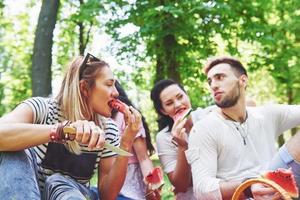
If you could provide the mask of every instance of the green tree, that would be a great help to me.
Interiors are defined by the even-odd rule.
[[[22,12],[13,15],[6,10],[6,4],[1,8],[0,29],[0,58],[1,56],[0,65],[0,99],[1,103],[0,108],[0,115],[10,110],[26,98],[31,96],[31,87],[30,70],[32,50],[33,32],[29,27],[30,27],[29,13]],[[29,10],[31,9],[31,5],[27,5],[25,9]]]
[[[172,78],[185,85],[191,95],[192,102],[195,106],[206,105],[211,102],[204,85],[205,77],[201,71],[203,60],[212,55],[215,55],[219,47],[216,38],[219,36],[226,46],[226,52],[235,55],[240,55],[238,49],[240,41],[249,41],[249,44],[257,39],[257,34],[262,28],[265,21],[265,15],[270,9],[271,1],[258,1],[250,2],[245,0],[239,1],[195,1],[183,0],[179,1],[163,0],[140,0],[133,3],[127,3],[123,1],[109,1],[111,6],[108,10],[112,10],[113,14],[112,20],[107,23],[107,29],[114,39],[123,45],[119,50],[119,54],[126,54],[128,59],[136,58],[140,61],[151,60],[144,65],[145,69],[151,67],[151,70],[137,68],[136,72],[141,76],[139,72],[150,71],[154,74],[151,78],[154,82],[160,79],[167,78]],[[132,24],[138,27],[137,31],[125,35],[119,31],[122,27],[129,24]],[[139,51],[140,45],[145,45],[145,52]]]
[[[54,39],[55,58],[54,62],[53,71],[55,72],[54,76],[61,76],[61,71],[71,58],[77,55],[83,55],[88,46],[91,42],[95,33],[99,32],[99,28],[100,24],[98,21],[99,15],[103,12],[103,7],[98,0],[89,0],[85,1],[81,0],[62,0],[61,11],[59,13],[57,25],[58,28],[57,35]],[[64,10],[68,10],[70,12],[64,12]]]
[[[272,12],[266,14],[267,23],[262,32],[258,40],[262,45],[262,51],[256,60],[258,62],[253,67],[259,68],[264,67],[269,70],[270,73],[276,82],[276,93],[280,98],[280,102],[290,104],[298,104],[300,100],[299,94],[300,90],[300,77],[295,74],[300,74],[300,38],[299,34],[300,28],[299,26],[300,22],[300,10],[299,12],[300,2],[296,0],[292,0],[284,1],[274,0],[272,6]],[[284,139],[282,135],[279,140],[279,145],[284,144]],[[295,134],[297,129],[293,129],[291,134]]]

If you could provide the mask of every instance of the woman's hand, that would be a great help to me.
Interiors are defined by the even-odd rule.
[[[105,134],[103,130],[92,121],[80,120],[77,121],[69,125],[75,128],[76,130],[76,134],[75,139],[78,143],[83,144],[87,144],[89,149],[92,150],[95,148],[99,149],[103,148],[105,141]]]
[[[172,139],[179,148],[187,149],[188,148],[187,137],[186,129],[184,127],[187,121],[187,119],[182,119],[184,120],[179,119],[175,121],[172,128],[171,133],[173,137]]]
[[[125,110],[124,116],[126,125],[124,132],[124,133],[122,136],[122,141],[128,143],[132,144],[137,134],[141,127],[141,115],[136,109],[131,106],[129,108],[128,106]]]
[[[146,192],[145,196],[146,200],[161,200],[161,197],[160,192],[161,188],[153,190],[151,188],[151,184],[149,184],[151,183],[147,184]]]

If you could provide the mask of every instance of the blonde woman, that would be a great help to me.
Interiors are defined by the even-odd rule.
[[[104,141],[128,151],[132,148],[132,144],[139,129],[141,121],[141,117],[138,111],[131,107],[126,110],[127,119],[125,132],[120,140],[116,126],[109,118],[112,110],[107,103],[118,96],[113,75],[107,63],[89,54],[84,57],[79,57],[71,62],[65,76],[59,93],[56,98],[47,98],[35,97],[24,101],[11,112],[0,118],[0,199],[99,199],[116,199],[125,179],[128,161],[128,157],[118,156],[108,149],[104,148]],[[98,168],[98,186],[95,190],[89,186],[89,182]],[[70,126],[76,129],[76,136],[63,134],[63,126]]]

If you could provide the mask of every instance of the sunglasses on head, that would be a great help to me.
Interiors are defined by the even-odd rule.
[[[82,78],[83,72],[87,67],[87,65],[88,63],[100,61],[100,59],[96,57],[89,53],[87,53],[84,58],[82,63],[79,68],[79,80],[83,79]]]

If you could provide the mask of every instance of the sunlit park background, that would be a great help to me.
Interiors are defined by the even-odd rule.
[[[146,118],[150,126],[154,144],[157,131],[156,118],[148,93],[156,81],[165,78],[172,78],[183,84],[188,92],[194,108],[199,106],[204,107],[213,103],[208,91],[202,67],[208,57],[219,55],[231,55],[239,58],[246,65],[249,72],[250,82],[248,89],[249,98],[254,100],[259,105],[267,103],[275,103],[298,104],[300,100],[300,0],[253,0],[225,1],[213,0],[209,1],[195,0],[131,0],[127,1],[117,0],[46,0],[42,1],[30,0],[0,0],[0,116],[12,109],[21,101],[31,96],[44,96],[55,95],[67,62],[75,56],[89,52],[105,60],[111,65],[116,77],[126,89],[132,100]],[[163,199],[172,199],[171,187],[168,181],[163,191]],[[278,141],[280,145],[292,133],[288,133]],[[154,157],[155,163],[159,165],[156,154]]]

